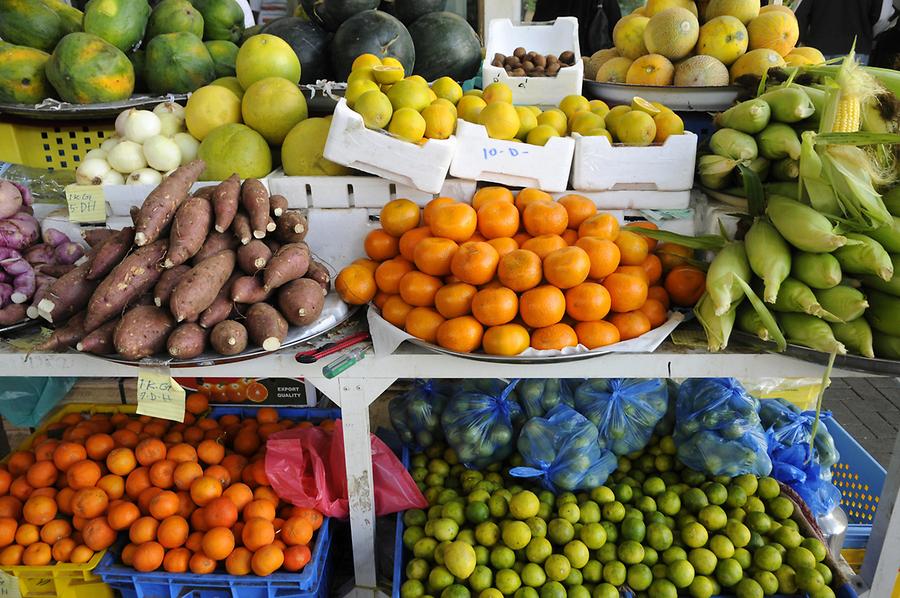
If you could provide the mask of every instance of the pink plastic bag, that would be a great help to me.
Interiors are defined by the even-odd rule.
[[[319,427],[288,430],[274,434],[268,438],[265,462],[266,475],[274,490],[280,497],[296,506],[316,509],[330,517],[347,518],[349,513],[342,427],[339,420],[332,433]],[[376,514],[380,516],[414,508],[427,509],[428,503],[403,465],[386,444],[374,435],[370,435],[371,440]]]

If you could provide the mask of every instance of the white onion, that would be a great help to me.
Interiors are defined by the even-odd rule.
[[[178,145],[173,140],[161,135],[157,135],[148,139],[144,142],[143,149],[144,155],[149,165],[156,170],[164,172],[178,167],[181,162],[181,153]]]
[[[122,138],[118,136],[114,136],[107,139],[101,144],[100,149],[109,154],[115,146],[119,144],[122,140]]]
[[[184,120],[185,116],[185,108],[174,102],[163,102],[154,107],[153,112],[154,113],[161,118],[165,114],[172,114],[178,117],[179,119]]]
[[[111,168],[106,159],[98,158],[87,158],[80,163],[75,172],[76,179],[76,183],[80,185],[97,185],[101,184],[103,177],[110,172]]]
[[[142,143],[147,139],[159,134],[161,129],[161,123],[159,117],[152,112],[144,110],[135,110],[126,120],[124,126],[126,139],[138,143]]]
[[[125,124],[129,117],[135,112],[137,112],[137,109],[131,108],[120,113],[117,117],[115,121],[115,126],[116,132],[119,137],[125,137]]]
[[[158,185],[162,179],[161,173],[151,168],[143,168],[132,173],[127,177],[126,184],[129,185]]]
[[[115,146],[109,154],[107,159],[111,167],[122,174],[127,174],[147,166],[141,145],[132,141],[123,141]]]
[[[184,165],[196,158],[200,143],[192,136],[188,133],[179,133],[173,136],[173,140],[177,145],[181,154],[181,160],[180,165]]]
[[[99,148],[95,148],[86,153],[82,160],[85,160],[94,158],[103,159],[105,160],[107,156],[107,152]]]
[[[160,134],[166,137],[171,137],[180,132],[184,131],[184,120],[180,118],[176,115],[171,113],[164,113],[159,116],[161,124]]]
[[[102,179],[102,185],[123,185],[125,182],[123,175],[118,172],[114,170],[110,170]]]

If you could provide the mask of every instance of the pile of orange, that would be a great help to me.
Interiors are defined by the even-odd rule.
[[[416,337],[454,351],[470,352],[480,349],[489,354],[513,356],[528,348],[557,350],[580,344],[592,349],[637,337],[666,322],[669,305],[692,306],[702,293],[706,281],[703,272],[687,264],[692,251],[674,244],[658,244],[638,231],[657,227],[643,220],[622,229],[613,214],[599,212],[591,199],[573,194],[556,200],[542,190],[527,188],[515,194],[507,188],[495,186],[480,188],[470,204],[443,197],[430,201],[423,210],[407,199],[392,200],[380,212],[381,227],[368,233],[364,245],[368,258],[359,259],[339,273],[334,285],[344,300],[355,305],[374,301],[385,320]]]
[[[240,403],[248,401],[255,403],[264,402],[269,396],[269,391],[264,384],[253,378],[216,378],[214,379],[204,379],[201,384],[198,379],[187,379],[186,383],[191,387],[196,386],[196,390],[207,397],[213,403],[219,404],[224,403]]]
[[[187,399],[184,423],[126,414],[68,414],[36,437],[31,449],[13,452],[0,472],[0,566],[47,565],[56,562],[86,563],[97,553],[113,545],[121,534],[130,540],[121,553],[123,563],[145,573],[159,569],[174,573],[208,574],[220,567],[232,575],[269,575],[278,570],[299,571],[311,560],[309,543],[324,519],[319,512],[283,503],[269,485],[264,464],[266,437],[277,431],[313,423],[282,420],[274,408],[259,408],[254,419],[225,414],[217,419],[203,417],[209,405],[204,395],[193,392]],[[319,425],[333,427],[333,420]]]

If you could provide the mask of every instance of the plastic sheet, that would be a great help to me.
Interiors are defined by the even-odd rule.
[[[575,394],[575,409],[582,414],[598,428],[598,442],[601,449],[608,450],[619,456],[642,450],[648,443],[658,422],[664,417],[668,409],[669,396],[667,382],[663,379],[621,379],[613,378],[590,380],[582,384]]]
[[[415,379],[409,391],[391,400],[389,407],[389,414],[393,426],[403,442],[416,450],[423,450],[443,438],[440,422],[440,418],[449,397],[452,393],[452,387],[440,380]]]
[[[16,426],[25,427],[37,427],[44,418],[63,397],[69,392],[76,382],[76,377],[55,377],[51,378],[35,377],[1,377],[0,382],[0,414],[11,423]]]

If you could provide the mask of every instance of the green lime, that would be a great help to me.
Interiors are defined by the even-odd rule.
[[[490,510],[488,506],[485,502],[470,502],[465,509],[465,516],[468,521],[476,525],[487,521],[490,517]]]
[[[455,540],[468,544],[474,547],[476,545],[477,541],[475,537],[475,533],[473,529],[468,528],[460,531]]]
[[[823,586],[814,590],[809,593],[809,598],[836,598],[833,590],[827,586]]]
[[[671,518],[658,511],[654,511],[646,514],[644,520],[647,525],[654,524],[654,523],[669,526],[666,524],[666,520]]]
[[[732,480],[732,483],[741,487],[747,496],[751,496],[757,493],[758,485],[758,478],[751,474],[742,474]]]
[[[546,520],[550,519],[553,513],[553,506],[549,503],[541,502],[539,510],[537,517],[546,521]]]
[[[590,499],[602,506],[607,503],[612,502],[616,499],[614,493],[608,486],[600,486],[591,490],[590,495]]]
[[[652,497],[648,496],[641,496],[635,503],[637,510],[645,514],[648,514],[657,512],[657,503]]]
[[[591,598],[591,593],[589,589],[583,585],[579,584],[575,585],[569,584],[566,589],[567,593],[567,598]]]
[[[659,476],[650,476],[643,482],[642,489],[644,494],[653,497],[663,494],[666,490],[666,484]]]
[[[753,532],[756,532],[760,534],[765,534],[770,530],[772,522],[771,518],[766,514],[762,512],[748,512],[745,522]]]
[[[531,562],[524,565],[520,575],[523,584],[530,587],[537,588],[541,587],[546,581],[547,577],[543,568],[534,562]]]
[[[701,576],[696,576],[688,589],[692,598],[711,598],[716,593],[715,584],[709,577]]]
[[[480,545],[475,545],[476,559],[476,563],[479,565],[487,565],[490,561],[490,551],[487,547]]]
[[[675,464],[675,459],[671,455],[664,454],[655,456],[654,461],[654,467],[657,471],[665,473],[670,472],[674,468]]]
[[[648,593],[649,598],[677,598],[677,589],[673,583],[666,579],[655,579],[650,585]]]
[[[737,560],[743,569],[748,570],[752,565],[752,554],[745,548],[736,548],[734,552],[733,559]]]
[[[598,523],[601,518],[601,510],[599,504],[592,500],[588,500],[580,504],[580,523],[585,524]]]
[[[692,522],[682,528],[681,533],[681,538],[685,545],[691,548],[698,548],[704,546],[708,540],[708,533],[706,528],[698,522]]]
[[[746,546],[747,549],[754,551],[764,545],[765,541],[762,535],[754,531],[755,532],[751,532],[750,540]]]
[[[426,579],[430,570],[430,566],[427,561],[421,558],[415,558],[408,561],[405,571],[408,579],[412,579],[421,580]]]
[[[763,477],[758,479],[758,487],[756,493],[759,497],[765,500],[771,500],[780,495],[780,487],[778,483],[774,478],[768,477]]]
[[[410,579],[403,583],[400,589],[400,594],[401,598],[422,598],[425,594],[425,586],[420,580]]]
[[[725,528],[728,519],[724,510],[718,505],[712,504],[701,509],[698,515],[698,521],[709,531],[714,531]]]
[[[485,490],[472,490],[466,497],[467,503],[474,503],[479,502],[487,504],[490,498],[490,493]]]
[[[787,497],[779,496],[769,501],[767,511],[776,519],[782,520],[790,518],[794,510],[793,504]]]
[[[544,519],[537,517],[531,517],[525,521],[531,531],[533,537],[545,537],[547,533],[547,525]]]
[[[609,583],[604,582],[596,585],[592,593],[592,598],[619,598],[620,595],[617,587]]]
[[[642,519],[635,517],[627,517],[621,522],[620,533],[622,538],[626,540],[631,540],[637,542],[643,541],[646,533],[646,527]]]
[[[820,572],[813,567],[801,567],[799,568],[795,568],[795,577],[798,588],[803,591],[810,592],[819,588],[825,585],[824,579]]]
[[[455,490],[447,488],[442,488],[438,494],[437,503],[443,505],[448,503],[459,497]],[[444,480],[438,485],[441,486],[445,485]],[[440,478],[443,480],[444,478]]]
[[[614,561],[604,564],[603,571],[603,579],[613,585],[618,587],[624,584],[626,580],[627,569],[623,563],[618,561]]]
[[[683,560],[687,558],[687,552],[680,546],[672,546],[665,550],[662,555],[662,560],[664,564],[669,564],[678,560]]]
[[[797,530],[787,525],[783,525],[772,534],[772,538],[777,542],[786,548],[799,547],[802,541],[802,537]]]
[[[776,594],[778,591],[778,579],[771,571],[757,571],[752,578],[759,584],[763,591],[764,595],[769,596]]]
[[[426,513],[421,509],[410,509],[404,513],[403,518],[404,523],[407,527],[418,526],[423,526],[427,520]]]
[[[530,491],[526,490],[514,495],[509,503],[509,512],[512,517],[521,520],[525,520],[531,517],[535,517],[538,513],[540,506],[540,502],[537,495]]]
[[[427,584],[430,593],[435,593],[443,590],[453,584],[454,578],[448,569],[442,566],[438,566],[433,568],[429,574]]]
[[[729,587],[736,585],[740,581],[743,576],[743,571],[739,563],[733,559],[725,559],[719,561],[716,567],[715,574],[716,579],[722,586]]]
[[[531,531],[527,524],[521,521],[509,521],[502,529],[501,533],[503,542],[506,546],[514,550],[518,550],[524,548],[531,540]]]
[[[742,486],[735,484],[730,484],[727,490],[727,498],[725,503],[728,507],[735,508],[743,507],[746,504],[748,495],[744,488]]]
[[[753,554],[753,565],[758,569],[763,571],[776,572],[782,565],[782,557],[779,551],[772,545],[766,545],[757,549]]]
[[[664,579],[666,578],[668,567],[663,563],[657,563],[651,566],[651,571],[653,575],[654,579]]]
[[[460,584],[453,584],[442,591],[439,598],[470,598],[471,594],[468,588]]]
[[[687,510],[693,513],[697,513],[703,508],[707,506],[710,502],[705,493],[700,488],[689,488],[680,498],[682,503]],[[678,513],[665,513],[673,516]]]
[[[583,584],[583,576],[580,570],[581,569],[571,568],[570,572],[566,579],[562,582],[565,586],[570,587],[578,586]]]
[[[730,508],[727,512],[728,516],[730,520],[735,520],[739,522],[744,522],[745,518],[746,520],[747,513],[744,509],[740,508]]]
[[[761,499],[756,496],[749,496],[747,502],[743,508],[747,513],[756,512],[765,512],[765,506]]]
[[[737,585],[735,589],[736,596],[739,598],[764,598],[764,591],[760,584],[751,578],[743,578]]]
[[[779,587],[778,591],[780,594],[793,595],[797,593],[798,588],[795,571],[790,566],[785,564],[778,568],[774,573],[777,579],[778,579]]]
[[[571,570],[571,565],[566,556],[558,554],[551,554],[544,562],[544,569],[549,579],[555,581],[561,582],[567,578]]]
[[[695,567],[687,560],[678,560],[667,565],[667,578],[678,588],[687,588],[692,583],[695,576]]]
[[[439,541],[453,541],[459,532],[459,525],[455,520],[448,518],[441,518],[434,521],[434,529],[433,527],[434,537]]]
[[[827,550],[822,542],[815,538],[806,538],[801,542],[801,546],[812,552],[817,562],[822,562],[825,558],[827,554]]]
[[[783,545],[776,542],[770,544],[778,551],[782,558],[782,560],[784,560],[786,556],[787,549]]]
[[[494,583],[496,588],[505,595],[513,594],[521,585],[521,581],[519,576],[514,570],[506,568],[508,569],[502,569],[496,572]]]
[[[629,567],[627,574],[627,584],[633,589],[639,592],[648,589],[653,580],[652,570],[644,564],[639,563]]]
[[[656,499],[657,509],[668,516],[673,516],[679,513],[682,505],[682,501],[678,494],[671,489],[669,489]]]
[[[710,550],[706,548],[693,548],[688,555],[688,560],[695,570],[697,574],[704,575],[712,575],[715,571],[718,560],[715,554]]]
[[[579,540],[573,540],[565,545],[563,551],[573,568],[580,569],[586,565],[590,558],[590,552],[588,546],[583,542]]]
[[[490,588],[483,590],[479,593],[478,598],[503,598],[503,594],[495,588]]]
[[[559,546],[563,546],[573,539],[575,535],[574,527],[571,522],[561,518],[557,518],[550,521],[548,525],[547,534],[552,543]]]
[[[710,538],[708,546],[709,548],[719,560],[732,558],[735,551],[735,547],[729,538],[723,535],[717,534]]]
[[[658,523],[653,523],[647,527],[646,540],[647,544],[658,551],[664,551],[672,545],[673,539],[673,535],[671,530],[666,525]]]
[[[444,565],[444,552],[446,548],[451,542],[442,542],[437,545],[434,551],[434,561],[439,565]]]
[[[558,507],[558,516],[572,524],[574,524],[578,522],[580,518],[580,510],[578,506],[575,502],[569,502]]]
[[[495,570],[504,569],[508,569],[512,567],[516,560],[516,555],[512,550],[504,546],[497,546],[491,551],[490,558],[490,563]]]
[[[644,549],[642,545],[635,541],[627,540],[618,544],[617,555],[620,560],[627,565],[633,565],[639,563],[641,563],[644,557]]]
[[[792,529],[799,531],[799,524],[792,519],[780,519],[779,522],[781,526],[786,526]]]
[[[632,499],[634,495],[634,489],[629,485],[624,483],[620,483],[614,489],[617,500],[623,503],[629,503]]]
[[[462,579],[468,578],[472,573],[476,566],[476,557],[474,547],[461,541],[453,541],[444,550],[444,560],[446,568],[457,578]]]
[[[631,518],[635,518],[642,521],[644,514],[638,509],[634,506],[628,505],[630,506],[626,506],[625,513],[625,519]],[[638,497],[636,500],[637,501],[641,500]]]
[[[602,524],[594,522],[583,525],[579,532],[579,537],[584,544],[590,549],[595,550],[600,548],[606,543],[607,539],[606,531]]]
[[[644,546],[644,558],[641,562],[651,567],[659,562],[660,556],[659,552],[653,548],[649,546]]]
[[[457,523],[457,525],[463,525],[466,521],[466,511],[464,503],[453,500],[444,505],[442,512],[442,517],[444,518],[451,519]]]
[[[577,497],[571,492],[563,492],[557,495],[556,502],[557,507],[567,504],[573,503],[577,503]]]
[[[505,498],[494,493],[489,500],[488,504],[491,516],[498,519],[505,517],[508,511],[508,504]]]
[[[550,542],[545,538],[533,538],[526,547],[525,551],[526,557],[530,563],[542,564],[552,553],[553,548]],[[535,587],[542,585],[543,581],[541,584],[536,584]],[[529,585],[533,584],[525,584]]]
[[[522,586],[514,593],[514,598],[539,598],[538,591],[534,588],[526,586]]]
[[[478,543],[489,548],[494,546],[500,540],[500,529],[498,525],[490,520],[477,525],[475,529],[475,538]]]
[[[734,546],[740,548],[748,545],[751,538],[751,533],[749,528],[743,523],[735,519],[729,519],[726,525],[726,534],[732,542]]]
[[[434,556],[434,552],[438,544],[438,542],[433,538],[425,537],[416,542],[412,549],[413,554],[416,558],[420,558],[429,560],[433,560]]]
[[[583,578],[586,583],[593,584],[598,583],[602,578],[602,564],[599,560],[590,559],[582,569]]]
[[[809,550],[800,546],[788,549],[785,561],[796,570],[803,568],[814,568],[817,561],[815,555]]]
[[[566,589],[562,584],[556,581],[549,581],[540,588],[540,598],[566,598]]]
[[[829,567],[825,563],[816,563],[815,568],[822,576],[825,584],[830,585],[833,579],[833,573]]]
[[[601,507],[603,519],[615,523],[619,523],[625,518],[625,505],[617,500],[616,501],[605,504]]]
[[[600,548],[596,550],[596,558],[603,564],[617,560],[617,545],[612,542],[607,542]]]
[[[403,534],[403,544],[407,549],[411,549],[418,541],[426,536],[424,529],[418,526],[413,526],[406,529]]]
[[[601,524],[606,532],[607,542],[617,542],[619,535],[618,526],[613,523],[609,521],[602,521]]]
[[[726,502],[728,494],[726,487],[722,484],[717,482],[711,482],[705,489],[705,493],[711,505],[721,505]]]

